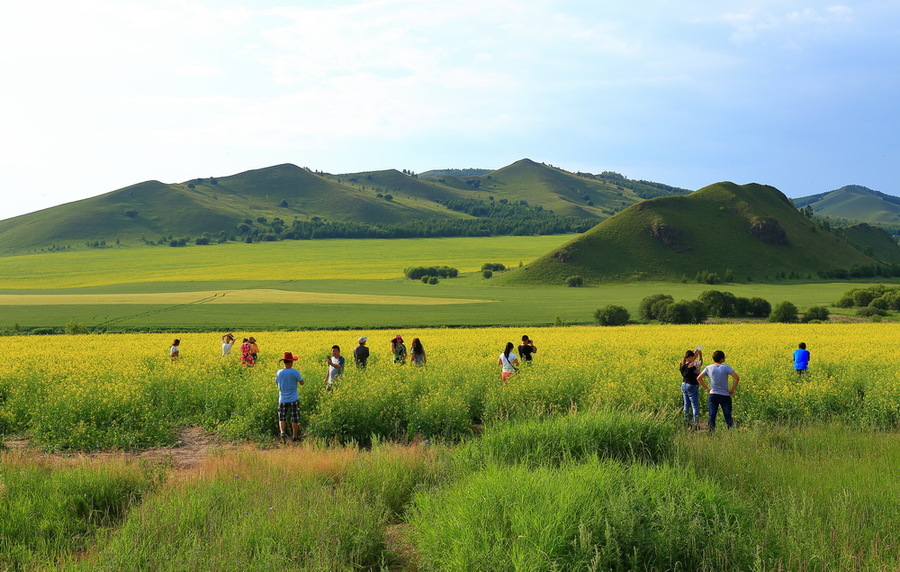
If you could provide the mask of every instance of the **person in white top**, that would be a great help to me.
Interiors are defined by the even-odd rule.
[[[228,333],[222,336],[222,356],[229,355],[233,346],[235,342],[235,338],[232,333]]]
[[[507,379],[518,371],[519,361],[515,353],[511,353],[515,345],[511,342],[507,342],[503,353],[500,354],[498,361],[498,365],[501,365],[501,380],[505,381]]]

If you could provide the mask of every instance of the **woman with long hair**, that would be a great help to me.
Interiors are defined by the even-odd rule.
[[[414,338],[411,343],[410,352],[410,362],[415,365],[422,366],[426,364],[426,355],[422,344],[419,338]]]
[[[678,367],[682,377],[681,389],[683,396],[683,411],[688,422],[698,423],[699,419],[699,384],[697,379],[702,365],[702,352],[699,345],[696,350],[687,350]]]
[[[498,365],[501,365],[501,380],[505,381],[507,379],[518,371],[519,360],[515,353],[511,353],[515,345],[511,342],[507,342],[504,351],[500,355],[498,361]]]

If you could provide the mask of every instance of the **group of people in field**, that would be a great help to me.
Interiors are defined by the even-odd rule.
[[[713,363],[703,367],[703,354],[701,345],[688,350],[678,364],[682,379],[683,411],[687,421],[695,426],[699,425],[699,387],[708,392],[708,428],[713,431],[720,408],[728,428],[733,427],[732,399],[741,378],[731,366],[725,363],[726,355],[720,349],[712,353]],[[276,372],[275,379],[279,392],[278,420],[282,442],[290,438],[285,430],[289,418],[292,430],[291,438],[298,441],[299,405],[298,386],[305,384],[302,376],[292,365],[299,358],[286,351],[280,361],[284,366]],[[538,349],[528,335],[523,335],[518,348],[508,341],[498,358],[501,380],[505,381],[519,372],[519,367],[531,365]],[[427,356],[420,338],[413,338],[408,350],[401,335],[397,335],[389,341],[393,364],[427,365]],[[334,345],[325,361],[326,371],[324,381],[326,389],[330,391],[340,380],[346,364],[339,345]],[[243,339],[240,348],[240,362],[250,368],[258,362],[259,348],[253,336]],[[353,353],[354,363],[359,370],[367,367],[370,354],[367,336],[361,336]],[[794,369],[800,377],[807,371],[811,355],[802,341],[793,354]],[[222,335],[222,356],[228,356],[237,340],[232,333]],[[180,340],[175,338],[170,349],[170,358],[173,362],[180,357]]]
[[[711,431],[715,428],[717,415],[720,407],[728,429],[734,426],[732,414],[732,397],[741,378],[732,367],[725,363],[726,355],[722,350],[716,350],[712,356],[714,362],[701,370],[703,362],[702,346],[698,346],[695,350],[687,350],[678,366],[682,376],[683,411],[688,422],[696,426],[699,422],[699,386],[709,393],[708,406],[708,427]],[[809,369],[810,353],[802,341],[792,355],[794,367],[799,379]]]

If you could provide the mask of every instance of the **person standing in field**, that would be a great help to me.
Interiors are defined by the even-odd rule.
[[[358,339],[358,346],[355,348],[354,353],[355,364],[357,368],[364,369],[367,367],[367,363],[370,353],[369,348],[365,345],[367,341],[367,337],[363,336]]]
[[[256,341],[257,340],[253,337],[248,338],[250,349],[250,354],[252,357],[254,365],[258,360],[259,348]]]
[[[410,349],[410,363],[414,365],[421,366],[425,365],[427,360],[424,348],[419,338],[413,338]]]
[[[398,334],[391,341],[391,348],[393,359],[395,364],[405,364],[407,353],[407,349],[403,341],[402,336]]]
[[[290,415],[292,431],[292,441],[299,441],[299,402],[298,385],[304,385],[304,380],[299,371],[293,368],[293,364],[298,358],[290,352],[285,352],[282,359],[283,368],[278,370],[275,376],[275,382],[279,389],[278,424],[282,443],[286,443],[287,439],[286,426],[288,415]]]
[[[684,357],[679,364],[679,370],[682,376],[681,388],[683,396],[683,411],[689,423],[692,421],[696,426],[699,420],[699,384],[697,380],[699,372],[699,369],[702,365],[702,351],[700,345],[694,350],[687,350]]]
[[[793,353],[794,368],[798,375],[798,378],[807,372],[810,359],[810,353],[806,348],[806,343],[801,342],[798,347]]]
[[[532,354],[537,353],[537,349],[533,342],[528,335],[522,335],[522,343],[518,347],[518,352],[527,367],[528,366],[532,365]]]
[[[345,358],[340,355],[340,348],[337,344],[332,347],[332,355],[326,359],[327,369],[325,379],[326,389],[331,390],[334,384],[339,381],[342,375],[345,363]]]
[[[498,361],[498,365],[501,365],[501,380],[505,381],[518,371],[519,360],[515,353],[511,353],[515,345],[511,342],[507,342],[504,350],[500,355]]]
[[[222,356],[226,356],[230,354],[233,346],[235,342],[235,336],[231,333],[227,333],[222,336]]]
[[[255,361],[251,352],[251,345],[248,338],[244,338],[240,347],[241,355],[240,363],[246,366],[251,367],[255,365]]]
[[[716,350],[713,354],[714,363],[706,367],[697,378],[700,385],[710,393],[708,402],[709,412],[708,426],[710,430],[714,430],[717,413],[720,406],[728,428],[733,427],[732,410],[732,398],[740,379],[738,375],[730,365],[724,363],[726,357],[724,351]],[[734,380],[733,385],[729,388],[729,376]],[[711,379],[708,387],[703,381],[707,378]]]
[[[170,348],[169,353],[171,361],[176,361],[180,356],[180,339],[174,339]]]

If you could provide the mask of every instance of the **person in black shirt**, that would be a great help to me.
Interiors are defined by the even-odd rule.
[[[530,366],[532,363],[532,354],[537,352],[537,348],[535,347],[533,342],[528,335],[522,335],[522,344],[518,346],[518,352],[526,366]]]

